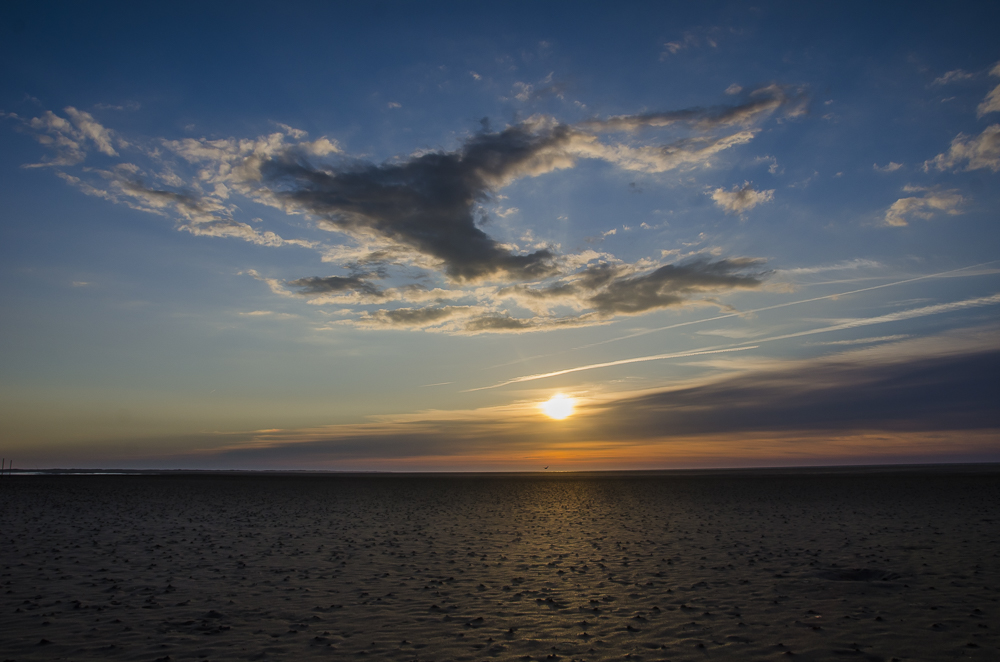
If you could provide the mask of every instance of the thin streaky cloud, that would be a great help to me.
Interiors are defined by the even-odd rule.
[[[710,349],[645,356],[587,365],[546,373],[523,376],[490,386],[468,389],[462,392],[469,392],[497,388],[515,383],[520,383],[553,377],[571,373],[635,363],[676,358],[683,358],[702,355],[740,351],[753,349],[757,346],[749,346],[745,347],[733,347],[721,349]]]
[[[989,296],[976,298],[907,310],[871,318],[865,318],[852,320],[840,324],[765,338],[754,339],[755,344],[793,338],[890,322],[906,320],[972,308],[1000,304],[1000,293]]]
[[[948,72],[932,81],[931,86],[937,86],[944,85],[963,80],[967,80],[973,78],[974,74],[966,72],[961,69],[957,69]]]
[[[850,295],[937,277],[945,278],[984,275],[984,273],[961,274],[961,272],[986,266],[1000,261],[996,260],[947,271],[903,280],[885,284],[791,302],[733,313],[728,313],[699,320],[678,323],[653,329],[647,329],[630,334],[564,350],[555,354],[584,349],[641,336],[656,332],[730,318],[828,299],[833,299]],[[842,265],[821,269],[850,268],[857,266],[881,266],[876,262],[864,260],[856,260]],[[870,280],[876,277],[849,279],[808,284],[813,286]],[[499,364],[490,368],[502,367],[540,358],[547,355],[537,355]],[[783,273],[800,271],[808,272],[807,268],[800,270],[783,270]],[[994,269],[985,274],[998,273]]]
[[[851,269],[866,268],[875,268],[883,266],[878,262],[873,260],[860,258],[829,265],[810,267],[802,267],[776,270],[776,274],[792,274],[796,275],[821,273],[831,271],[839,271]]]
[[[653,329],[648,329],[586,345],[580,346],[572,349],[584,349],[600,345],[641,336],[661,331],[751,314],[813,302],[841,297],[934,278],[947,277],[952,274],[1000,262],[999,259],[951,270],[869,287],[843,292],[753,309],[720,315],[704,319],[678,323]]]
[[[811,346],[844,346],[892,342],[907,339],[913,336],[906,334],[896,334],[893,335],[844,340],[806,343]]]
[[[719,348],[714,347],[703,350],[638,357],[616,361],[592,364],[546,373],[517,377],[495,385],[467,390],[474,391],[501,387],[507,385],[557,376],[587,370],[648,361],[729,352],[757,348],[762,343],[788,339],[891,322],[907,320],[973,308],[1000,304],[1000,293],[994,295],[912,309],[870,318],[855,319],[838,324],[781,335],[755,339]],[[747,342],[756,344],[746,346]]]

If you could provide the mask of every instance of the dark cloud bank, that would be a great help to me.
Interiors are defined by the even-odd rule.
[[[1000,378],[1000,351],[992,350],[960,356],[932,357],[897,363],[869,365],[863,363],[826,361],[782,371],[738,377],[705,386],[659,393],[620,402],[609,413],[611,427],[597,428],[641,437],[653,436],[666,430],[678,435],[759,431],[840,430],[864,430],[910,431],[1000,429]]]

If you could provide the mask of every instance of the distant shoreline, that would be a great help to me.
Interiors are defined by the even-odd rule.
[[[6,470],[4,477],[22,476],[247,476],[270,477],[290,476],[371,477],[541,477],[545,476],[556,477],[640,477],[694,475],[797,475],[899,473],[1000,473],[1000,462],[972,463],[899,464],[773,467],[731,468],[699,468],[636,470],[581,471],[363,471],[305,470],[181,469],[42,469],[24,470],[15,468]]]

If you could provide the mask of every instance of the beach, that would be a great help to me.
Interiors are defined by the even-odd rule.
[[[1000,467],[984,466],[573,474],[384,475],[310,474],[12,475],[0,480],[0,660],[256,660],[260,659],[511,660],[906,660],[1000,660]]]

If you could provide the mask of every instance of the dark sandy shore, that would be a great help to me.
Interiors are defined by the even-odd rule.
[[[937,468],[904,471],[770,472],[653,475],[331,476],[203,475],[133,476],[13,476],[0,480],[0,660],[200,660],[204,659],[553,660],[839,660],[1000,660],[1000,468]]]

